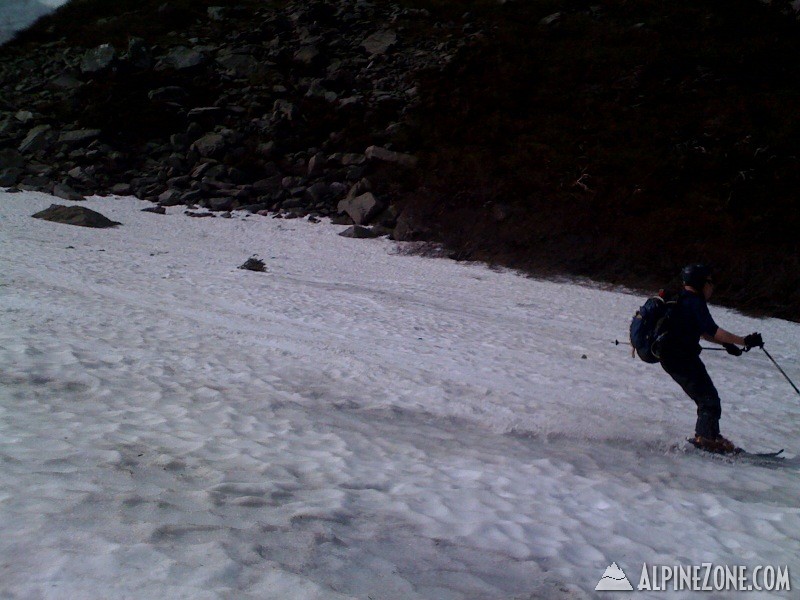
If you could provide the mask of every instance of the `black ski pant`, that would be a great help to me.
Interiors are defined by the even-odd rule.
[[[661,367],[680,385],[683,390],[697,404],[697,418],[695,430],[695,434],[707,438],[713,439],[719,436],[719,422],[721,415],[721,405],[719,395],[703,363],[698,355],[662,356]]]

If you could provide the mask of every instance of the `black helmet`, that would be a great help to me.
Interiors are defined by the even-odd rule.
[[[703,287],[706,281],[711,275],[711,269],[708,265],[698,263],[685,266],[681,273],[681,278],[684,285],[690,286],[697,290],[702,290]]]

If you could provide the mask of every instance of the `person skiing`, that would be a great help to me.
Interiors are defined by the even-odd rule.
[[[713,294],[714,286],[711,268],[703,264],[692,264],[685,267],[681,273],[683,288],[669,317],[669,332],[660,346],[660,365],[697,405],[697,418],[693,443],[697,447],[714,453],[730,453],[738,450],[732,443],[720,434],[719,423],[721,412],[720,397],[700,357],[700,338],[722,345],[731,355],[740,356],[743,351],[739,346],[744,346],[745,351],[764,345],[760,332],[741,337],[718,327],[710,313],[707,302]]]

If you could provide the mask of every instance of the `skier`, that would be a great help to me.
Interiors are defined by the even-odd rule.
[[[741,356],[742,350],[737,346],[744,346],[745,350],[763,346],[762,334],[753,333],[743,337],[733,334],[717,326],[710,313],[707,304],[714,288],[710,267],[703,264],[690,264],[682,270],[681,277],[684,287],[669,318],[669,331],[660,348],[660,362],[663,369],[680,385],[683,390],[697,404],[697,419],[693,444],[699,448],[716,453],[728,453],[738,451],[733,443],[720,435],[719,424],[721,413],[720,397],[700,358],[700,338],[720,344],[732,355]]]

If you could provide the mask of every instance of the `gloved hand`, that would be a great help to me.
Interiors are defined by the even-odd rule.
[[[728,343],[723,344],[724,349],[726,350],[728,354],[735,356],[741,356],[744,351],[734,344]]]
[[[745,349],[747,351],[754,347],[763,347],[764,343],[762,337],[760,333],[755,332],[744,337]]]

